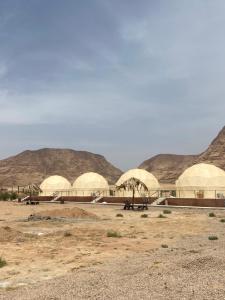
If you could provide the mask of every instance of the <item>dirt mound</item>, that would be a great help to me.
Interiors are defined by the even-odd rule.
[[[36,218],[40,217],[44,219],[59,218],[67,218],[86,219],[98,219],[98,217],[94,214],[80,208],[74,207],[75,208],[70,208],[58,209],[43,211],[38,213],[32,216],[38,217]]]
[[[16,240],[22,239],[24,238],[24,234],[18,231],[13,229],[13,228],[6,226],[4,227],[0,227],[0,242],[8,242]]]
[[[224,262],[223,260],[216,257],[211,256],[208,256],[204,257],[200,257],[189,261],[183,264],[182,267],[189,270],[203,270],[205,271],[211,269],[216,269],[222,266],[224,269]]]

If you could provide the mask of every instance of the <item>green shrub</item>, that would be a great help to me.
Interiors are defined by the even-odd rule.
[[[0,268],[5,267],[3,266],[7,265],[6,261],[1,257],[0,258]]]
[[[107,233],[107,237],[109,237],[120,238],[121,236],[119,232],[111,230],[110,229]]]
[[[10,195],[10,200],[14,200],[18,198],[18,196],[16,192],[12,192]]]
[[[168,245],[166,244],[162,244],[161,247],[164,248],[168,248]]]
[[[210,240],[218,240],[218,237],[216,235],[212,235],[207,238]]]
[[[171,214],[172,213],[171,210],[163,210],[163,214]]]
[[[14,200],[18,198],[18,196],[16,192],[1,191],[0,194],[0,201]]]
[[[141,218],[148,218],[148,214],[143,214],[142,213]]]
[[[10,199],[10,194],[7,192],[0,192],[0,200],[3,201],[8,201],[6,200]]]
[[[162,214],[160,214],[159,213],[158,218],[165,218],[167,217]]]
[[[118,217],[123,217],[123,214],[119,213],[115,216]]]
[[[208,216],[211,217],[216,217],[216,215],[212,212],[210,212]]]
[[[225,223],[225,219],[224,218],[220,220],[220,222]]]

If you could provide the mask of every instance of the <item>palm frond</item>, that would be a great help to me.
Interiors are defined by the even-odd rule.
[[[132,177],[131,177],[120,185],[116,187],[117,190],[121,190],[130,191],[137,190],[139,192],[145,190],[143,191],[148,191],[148,189],[147,187],[143,182],[136,178]]]

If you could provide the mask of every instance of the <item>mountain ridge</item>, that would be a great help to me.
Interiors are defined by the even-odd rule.
[[[79,151],[71,149],[53,148],[44,148],[36,150],[26,150],[13,156],[0,160],[0,185],[5,186],[28,185],[32,183],[39,184],[47,177],[53,175],[60,175],[65,177],[72,183],[80,175],[86,172],[97,172],[106,178],[110,183],[114,183],[122,173],[122,171],[115,167],[109,162],[105,158],[104,156],[86,151]]]
[[[59,148],[43,148],[36,150],[26,150],[13,156],[0,160],[0,186],[7,186],[28,185],[32,183],[39,184],[47,177],[53,175],[60,175],[65,177],[72,183],[80,175],[86,172],[97,172],[106,178],[110,184],[114,184],[121,175],[122,171],[113,165],[102,155],[82,150],[78,150]],[[183,171],[194,164],[202,162],[210,163],[225,170],[225,125],[205,151],[199,154],[191,155],[165,154],[159,154],[148,159],[141,163],[139,167],[148,171],[154,174],[158,180],[162,183],[174,184]]]
[[[148,171],[154,174],[158,180],[162,183],[167,183],[174,184],[175,182],[185,169],[193,165],[194,164],[203,162],[206,163],[210,163],[225,170],[225,125],[218,134],[213,140],[206,150],[199,154],[191,155],[164,154],[160,154],[152,157],[148,159],[141,163],[139,167]]]

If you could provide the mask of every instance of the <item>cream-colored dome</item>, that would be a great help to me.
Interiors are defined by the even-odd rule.
[[[97,173],[92,172],[88,172],[83,174],[76,179],[73,185],[73,188],[78,189],[109,189],[109,186],[107,181],[104,177]]]
[[[143,169],[131,169],[123,174],[119,179],[116,184],[116,186],[119,186],[129,179],[131,178],[135,178],[138,179],[146,185],[149,190],[155,189],[160,187],[158,181],[154,175],[147,171]]]
[[[176,186],[179,187],[209,187],[207,188],[214,187],[225,187],[225,172],[221,169],[213,165],[202,163],[194,165],[193,166],[185,170],[181,176],[180,176],[176,182]]]
[[[109,186],[107,181],[104,177],[97,173],[92,172],[88,172],[83,174],[77,178],[74,182],[73,187],[73,194],[77,196],[91,196],[95,194],[95,195],[104,196],[108,196],[109,192]]]
[[[50,195],[58,191],[64,191],[62,190],[68,191],[71,189],[71,185],[69,181],[65,178],[61,176],[57,175],[54,175],[47,178],[41,183],[40,188],[42,191],[44,195]]]
[[[215,166],[210,164],[200,163],[193,166],[185,170],[181,176],[180,176],[176,182],[177,193],[177,197],[184,198],[216,198],[225,196],[225,172],[221,169]]]

